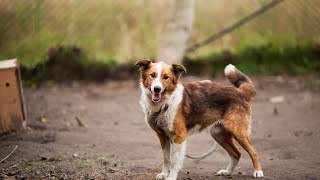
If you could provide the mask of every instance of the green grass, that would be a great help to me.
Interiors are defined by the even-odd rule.
[[[185,60],[185,64],[189,72],[197,74],[201,73],[214,74],[223,70],[226,65],[230,63],[235,65],[244,72],[251,74],[277,74],[281,73],[298,74],[303,74],[311,72],[316,72],[320,70],[320,45],[315,43],[296,44],[291,42],[289,43],[283,43],[279,46],[273,42],[266,42],[254,45],[252,44],[247,44],[237,50],[225,50],[221,52],[213,52],[206,55]]]
[[[134,72],[133,62],[141,58],[151,58],[155,57],[165,27],[170,18],[173,8],[172,0],[154,1],[145,1],[107,0],[85,1],[81,0],[67,1],[17,0],[1,1],[0,12],[0,59],[18,58],[22,66],[23,79],[29,81],[42,81],[51,82],[63,80],[102,80],[107,77],[122,78],[131,76]],[[271,74],[282,73],[300,74],[319,70],[319,51],[316,44],[319,40],[320,29],[315,25],[319,20],[315,9],[320,6],[320,2],[292,0],[283,2],[276,7],[229,34],[187,56],[185,63],[191,73],[214,73],[222,70],[226,64],[233,63],[246,72]],[[189,45],[206,38],[211,34],[220,30],[265,4],[267,0],[256,4],[250,0],[235,1],[231,0],[219,1],[202,0],[196,1],[194,29],[190,39]],[[63,50],[57,53],[55,60],[50,59],[50,49],[63,46]],[[78,53],[73,48],[78,48],[82,52]]]
[[[244,72],[251,74],[279,74],[283,73],[294,74],[304,74],[312,72],[318,72],[320,69],[320,44],[312,43],[297,44],[293,42],[289,42],[280,44],[272,41],[264,41],[266,42],[254,44],[250,43],[236,50],[225,50],[212,52],[204,56],[189,57],[185,59],[183,63],[191,74],[213,74],[222,72],[225,66],[230,63],[235,65]],[[41,61],[35,66],[24,66],[22,63],[22,75],[24,80],[33,82],[42,81],[49,82],[75,80],[103,80],[106,78],[114,78],[118,79],[136,77],[136,68],[133,64],[134,60],[124,63],[120,63],[114,58],[110,58],[102,56],[92,56],[79,47],[70,45],[64,46],[60,45],[50,49],[45,59]]]
[[[45,81],[52,80],[57,81],[80,80],[102,80],[105,78],[110,76],[116,66],[120,64],[114,59],[100,56],[96,57],[92,56],[79,47],[71,45],[61,45],[50,48],[47,54],[43,60],[39,61],[36,65],[30,66],[26,66],[22,61],[21,66],[22,75],[24,80],[37,81]]]

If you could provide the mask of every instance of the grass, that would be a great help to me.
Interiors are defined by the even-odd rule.
[[[78,170],[88,169],[92,169],[97,167],[97,165],[93,162],[87,162],[83,160],[77,160],[75,164],[77,165],[75,165]]]
[[[189,72],[196,74],[214,74],[222,71],[227,64],[233,64],[243,71],[250,74],[277,74],[281,73],[298,74],[303,74],[311,72],[316,72],[320,70],[320,48],[319,44],[313,43],[298,44],[290,43],[278,45],[272,42],[265,42],[265,43],[256,45],[248,44],[237,50],[225,50],[221,52],[214,52],[204,56],[196,57],[192,59],[186,59],[185,64]]]
[[[161,32],[168,19],[170,14],[163,14],[157,9],[153,9],[155,5],[149,1],[144,3],[132,1],[114,1],[110,0],[86,1],[81,0],[69,1],[49,1],[35,0],[31,1],[27,0],[14,0],[10,1],[2,1],[0,8],[0,58],[3,59],[18,57],[23,65],[29,67],[35,66],[39,61],[43,60],[49,48],[58,45],[75,45],[83,48],[90,52],[90,56],[100,58],[100,57],[115,58],[121,63],[136,57],[151,56],[155,54],[156,49],[158,42],[161,37]],[[157,6],[163,9],[169,10],[168,2],[157,2]]]
[[[18,58],[22,66],[23,79],[30,81],[46,81],[50,82],[64,80],[102,80],[107,77],[126,78],[134,72],[133,62],[141,58],[152,58],[156,56],[157,49],[165,27],[173,11],[173,1],[169,0],[147,1],[107,0],[88,1],[84,0],[60,1],[24,0],[1,1],[0,12],[0,59]],[[320,7],[320,3],[316,1],[305,1],[293,0],[283,2],[275,8],[257,18],[233,32],[189,55],[185,63],[191,73],[201,72],[212,73],[223,70],[224,65],[231,62],[250,73],[265,73],[269,74],[286,72],[296,74],[318,71],[319,63],[318,49],[315,47],[320,38],[320,29],[316,26],[319,21],[316,8]],[[192,44],[223,28],[265,4],[268,1],[255,2],[251,0],[235,1],[231,0],[219,1],[204,0],[196,1],[194,29],[188,45]],[[54,53],[56,57],[52,57],[52,50],[59,48],[63,49]]]
[[[210,51],[206,54],[202,55],[196,54],[189,57],[185,62],[186,66],[192,70],[189,72],[201,73],[214,74],[217,72],[221,72],[227,64],[232,63],[245,72],[251,74],[278,74],[282,73],[297,74],[303,74],[311,72],[317,72],[320,68],[320,45],[317,40],[307,41],[297,41],[292,34],[281,35],[268,32],[262,35],[258,33],[252,33],[245,36],[241,36],[237,39],[240,41],[234,48],[228,48],[218,51]],[[233,33],[241,33],[242,29],[241,27],[240,29]],[[204,64],[207,68],[202,68]],[[199,67],[195,67],[198,63]]]
[[[289,42],[280,44],[273,41],[265,41],[262,43],[254,44],[250,43],[236,50],[227,50],[212,52],[203,56],[192,56],[186,57],[183,63],[191,74],[212,74],[220,73],[227,64],[233,64],[243,71],[249,74],[276,74],[285,73],[298,75],[313,72],[318,72],[320,69],[320,44],[312,42],[301,44],[297,44],[293,42]],[[22,66],[22,75],[27,84],[39,81],[53,83],[56,81],[81,80],[95,80],[99,81],[108,78],[123,79],[131,77],[137,77],[132,75],[137,73],[133,61],[125,63],[119,63],[116,59],[100,57],[100,58],[89,56],[84,49],[74,46],[69,45],[65,46],[57,46],[50,49],[46,59],[42,61],[34,67]]]

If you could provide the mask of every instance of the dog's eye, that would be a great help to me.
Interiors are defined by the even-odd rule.
[[[166,75],[163,77],[165,80],[169,79],[169,76]]]
[[[156,77],[155,73],[150,74],[151,77],[154,78]]]

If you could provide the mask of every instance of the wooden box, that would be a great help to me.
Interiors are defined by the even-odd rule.
[[[25,128],[26,124],[26,118],[24,102],[22,85],[21,80],[19,65],[16,59],[0,61],[0,134],[11,131],[15,131],[20,130]]]

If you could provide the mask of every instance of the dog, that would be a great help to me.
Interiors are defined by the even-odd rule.
[[[163,62],[154,63],[149,60],[140,60],[135,64],[139,67],[140,75],[140,81],[141,97],[140,104],[145,115],[145,121],[155,132],[159,138],[163,154],[164,161],[161,173],[156,176],[156,179],[160,179],[173,180],[177,179],[178,173],[182,167],[186,149],[186,140],[189,135],[200,132],[206,129],[210,131],[211,135],[228,153],[230,157],[230,162],[227,168],[219,171],[216,175],[224,176],[228,176],[232,174],[240,158],[241,154],[234,142],[235,139],[248,153],[252,160],[254,168],[253,177],[264,177],[257,152],[251,143],[249,138],[251,126],[251,111],[250,104],[256,94],[255,88],[249,77],[244,74],[231,64],[225,67],[224,73],[233,86],[215,82],[209,80],[183,83],[179,81],[181,74],[186,73],[186,69],[183,65],[175,64],[169,65]]]

